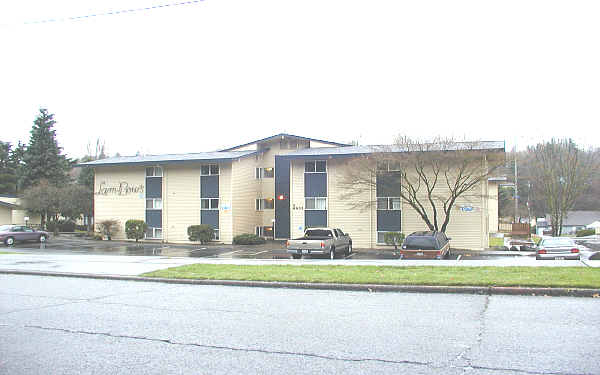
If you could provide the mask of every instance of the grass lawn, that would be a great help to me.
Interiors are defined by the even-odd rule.
[[[504,246],[504,238],[490,236],[489,241],[489,247],[500,247]]]
[[[11,252],[0,251],[0,255],[3,254],[17,254],[19,253]]]
[[[398,285],[489,286],[569,287],[588,288],[600,288],[600,269],[580,267],[450,267],[416,266],[399,267],[387,266],[305,266],[283,265],[255,266],[195,264],[147,273],[142,275],[147,277],[168,278],[261,281],[278,281],[320,283],[379,284]]]

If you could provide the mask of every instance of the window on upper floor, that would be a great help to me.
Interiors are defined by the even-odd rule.
[[[398,197],[378,197],[377,200],[377,210],[400,210],[401,208],[401,199]]]
[[[327,171],[326,165],[326,161],[308,161],[306,162],[305,163],[305,173],[326,173]]]
[[[219,199],[217,198],[202,198],[201,201],[201,209],[204,210],[218,210],[219,208]]]
[[[256,179],[270,178],[274,178],[274,168],[270,167],[266,167],[268,168],[256,168],[255,175]]]
[[[400,163],[397,161],[381,161],[377,163],[377,171],[382,172],[389,172],[400,171]]]
[[[146,177],[162,177],[163,173],[162,168],[160,167],[147,167],[146,170]]]
[[[201,165],[201,176],[218,175],[219,175],[219,165],[217,164],[209,164],[205,165]]]

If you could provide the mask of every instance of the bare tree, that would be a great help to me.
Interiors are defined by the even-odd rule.
[[[586,152],[579,149],[572,139],[553,139],[548,142],[539,144],[533,147],[529,147],[529,151],[534,154],[533,164],[531,170],[532,178],[545,200],[552,222],[552,236],[560,236],[562,232],[562,225],[568,211],[572,209],[579,198],[588,190],[592,183],[592,179],[598,171],[598,152]]]
[[[341,182],[345,192],[341,197],[353,202],[354,207],[359,208],[370,207],[378,201],[370,198],[366,200],[359,197],[369,197],[383,184],[394,184],[400,199],[414,209],[430,230],[445,232],[452,217],[452,210],[459,198],[481,198],[484,194],[481,186],[496,169],[504,163],[504,144],[500,145],[496,142],[459,142],[449,138],[437,137],[429,141],[421,141],[402,136],[397,138],[394,145],[372,147],[362,156],[349,161]]]

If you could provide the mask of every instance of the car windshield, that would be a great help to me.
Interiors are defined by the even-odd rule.
[[[569,238],[554,238],[550,239],[546,239],[542,241],[542,246],[551,247],[575,246],[575,244],[573,240]]]
[[[436,243],[434,237],[412,237],[410,236],[405,239],[404,245],[408,247],[414,248],[418,248],[428,250],[432,250],[436,249]]]
[[[7,232],[11,230],[12,226],[10,225],[3,225],[1,226],[0,227],[0,232]]]
[[[331,232],[330,230],[307,230],[305,234],[306,237],[332,237]]]

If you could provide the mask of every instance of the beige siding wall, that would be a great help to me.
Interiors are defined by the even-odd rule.
[[[364,192],[359,195],[353,196],[353,202],[364,202],[355,208],[347,199],[342,199],[341,195],[343,194],[344,190],[342,183],[346,169],[350,167],[344,159],[329,159],[328,164],[328,225],[335,228],[339,228],[350,234],[353,241],[353,245],[358,248],[363,247],[367,248],[372,247],[376,242],[376,213],[374,205],[367,206],[366,203],[374,201],[375,192]]]
[[[489,222],[489,229],[491,233],[498,233],[498,183],[494,182],[489,182],[488,184],[489,194],[488,192],[489,198],[488,202]]]
[[[0,206],[0,225],[5,224],[13,224],[12,219],[12,209],[8,207]]]
[[[304,212],[305,201],[304,192],[304,161],[291,161],[290,170],[290,180],[291,184],[290,189],[290,208],[291,238],[297,238],[303,236],[305,223]]]
[[[219,167],[219,195],[220,199],[219,204],[219,241],[226,243],[232,243],[233,239],[233,195],[232,172],[232,165],[231,161],[226,163],[221,163]]]
[[[483,191],[480,185],[474,191],[473,197],[463,197],[457,200],[451,212],[451,219],[445,234],[452,238],[451,245],[453,248],[478,249],[485,247],[484,238],[487,234],[484,235],[487,217],[486,206],[482,197]],[[428,228],[416,211],[405,202],[403,202],[402,209],[402,233],[409,234],[415,231],[428,230]],[[442,196],[447,194],[441,187],[438,191]],[[439,221],[443,220],[443,213],[438,213]],[[472,211],[464,211],[460,208],[472,208]],[[432,220],[432,211],[428,209],[428,215]],[[426,201],[425,195],[421,195],[421,201]]]
[[[231,175],[231,200],[233,232],[231,239],[237,235],[245,233],[255,233],[255,227],[259,222],[259,217],[255,208],[255,200],[257,196],[258,183],[255,177],[255,172],[256,160],[251,157],[232,162]]]
[[[169,166],[163,167],[163,238],[168,241],[173,242],[184,242],[188,241],[187,228],[192,225],[200,225],[200,164],[191,166]]]
[[[114,219],[119,220],[120,230],[114,236],[115,239],[121,239],[125,238],[125,222],[130,219],[134,219],[145,220],[145,167],[97,167],[96,171],[94,192],[95,208],[95,221],[96,225],[103,220]],[[122,195],[114,194],[100,195],[98,192],[102,183],[109,187],[118,187],[121,182],[126,182],[131,186],[140,185],[144,186],[144,190],[140,193],[126,194]]]

